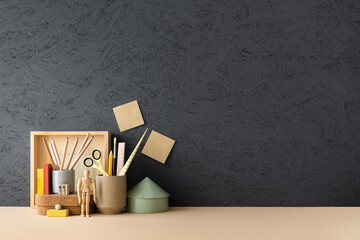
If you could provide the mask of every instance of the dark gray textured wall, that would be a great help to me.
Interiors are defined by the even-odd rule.
[[[128,173],[129,188],[148,175],[171,194],[171,205],[221,205],[225,206],[306,205],[360,205],[360,45],[360,1],[290,1],[286,0],[268,1],[85,1],[9,1],[0,1],[0,205],[29,205],[29,130],[108,130],[133,148],[145,126],[120,134],[112,110],[115,106],[138,99],[147,126],[178,141],[165,166],[139,153]]]

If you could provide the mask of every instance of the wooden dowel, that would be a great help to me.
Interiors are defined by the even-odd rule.
[[[54,152],[53,147],[51,142],[48,143],[51,154],[54,160],[55,166],[54,170],[58,170],[59,169],[56,159]]]
[[[49,158],[53,169],[55,169],[55,165],[54,161],[52,157],[46,141],[44,137],[41,139],[43,139],[43,143],[47,153],[48,153]]]
[[[69,170],[69,167],[73,156],[76,149],[76,147],[78,143],[79,138],[77,138],[75,142],[72,150],[70,156],[67,167],[66,166],[66,170]]]
[[[66,154],[67,150],[68,142],[68,137],[66,137],[64,148],[63,154],[61,162],[60,170],[64,170],[63,169],[65,161]]]
[[[51,141],[53,148],[57,163],[59,168],[60,168],[61,163],[60,160],[60,159],[56,145],[54,140],[52,139]]]
[[[90,144],[94,137],[95,136],[92,136],[85,145],[81,151],[81,153],[80,151],[77,157],[76,157],[69,170],[73,170],[74,167],[81,157],[87,148]]]

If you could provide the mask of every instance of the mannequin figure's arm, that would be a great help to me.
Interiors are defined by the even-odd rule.
[[[92,181],[93,195],[94,202],[96,203],[96,181],[94,178]]]
[[[79,204],[81,204],[81,192],[82,180],[80,179],[79,178],[78,183],[77,192]]]

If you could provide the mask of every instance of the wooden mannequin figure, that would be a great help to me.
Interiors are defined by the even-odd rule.
[[[89,177],[90,173],[89,170],[85,170],[84,173],[84,178],[78,180],[78,189],[77,189],[79,204],[81,204],[81,216],[85,218],[84,210],[85,212],[85,205],[86,207],[86,217],[89,217],[90,199],[91,192],[93,194],[93,198],[95,203],[96,203],[96,181],[93,179]],[[92,192],[90,187],[92,184]]]

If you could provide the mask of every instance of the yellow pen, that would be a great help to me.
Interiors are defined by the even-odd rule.
[[[109,176],[112,176],[112,172],[113,160],[113,156],[112,151],[110,151],[109,156],[108,172]]]

